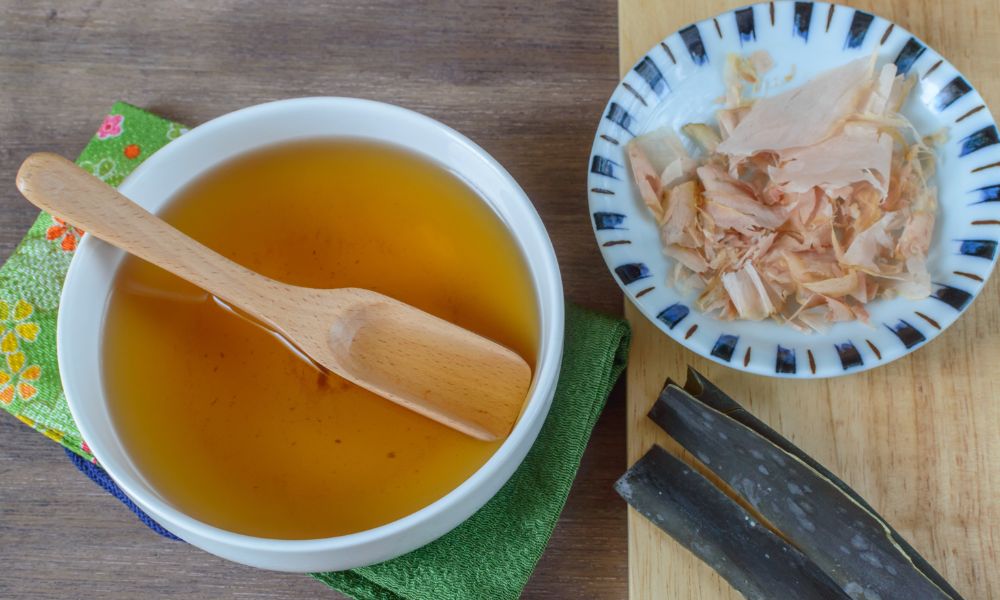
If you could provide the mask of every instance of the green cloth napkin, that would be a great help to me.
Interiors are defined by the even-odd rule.
[[[630,334],[626,322],[567,304],[565,342],[562,369],[551,411],[534,446],[512,478],[485,506],[456,529],[428,545],[394,560],[349,571],[312,574],[320,581],[359,600],[517,599],[542,553],[565,502],[588,439],[610,391],[626,364]],[[67,268],[83,232],[43,212],[0,271],[0,350],[5,358],[0,364],[0,405],[17,418],[86,459],[95,460],[72,419],[61,386],[55,352],[55,327],[60,293]],[[77,163],[111,185],[118,185],[142,160],[187,130],[183,127],[119,101],[79,157]]]
[[[351,571],[314,574],[319,580],[360,600],[422,600],[473,599],[506,600],[518,597],[542,553],[565,502],[588,440],[609,392],[626,364],[629,336],[626,322],[568,305],[562,370],[550,413],[536,441],[522,465],[492,500],[456,529],[432,543],[395,560]]]

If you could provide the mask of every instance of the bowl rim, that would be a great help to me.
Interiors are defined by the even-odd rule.
[[[63,373],[63,386],[70,410],[95,457],[127,495],[160,524],[185,539],[185,533],[211,542],[244,550],[295,554],[352,549],[361,545],[396,540],[396,546],[388,553],[395,556],[425,544],[454,528],[491,498],[516,470],[536,438],[549,409],[560,367],[563,346],[564,306],[561,276],[553,247],[542,222],[527,195],[508,172],[482,148],[451,127],[418,112],[390,104],[357,98],[320,96],[279,100],[247,107],[220,116],[194,128],[150,156],[130,174],[119,187],[128,196],[146,175],[164,167],[196,145],[213,143],[213,137],[225,135],[228,130],[279,116],[286,111],[315,111],[335,117],[338,112],[353,111],[374,118],[386,118],[434,131],[467,153],[467,159],[478,160],[504,182],[508,196],[516,199],[519,221],[516,227],[502,219],[528,261],[540,316],[539,347],[536,371],[523,413],[508,437],[486,462],[458,486],[434,502],[406,516],[368,530],[332,537],[295,540],[265,538],[232,532],[195,519],[170,505],[126,472],[116,460],[104,461],[108,454],[97,436],[87,437],[92,423],[82,412],[83,403],[98,402],[107,407],[107,398],[102,381],[97,399],[84,393],[74,375],[75,354],[83,344],[99,355],[103,339],[81,341],[73,339],[73,324],[66,317],[67,307],[86,298],[78,298],[80,283],[90,269],[110,268],[98,262],[97,249],[107,244],[91,236],[84,236],[68,270],[61,296],[57,329],[57,357]],[[404,535],[416,527],[450,517],[447,529],[429,538]],[[476,490],[489,489],[488,495],[471,510],[462,505]],[[266,145],[285,142],[291,139],[265,142],[228,155],[225,161]],[[484,201],[497,212],[497,208],[482,189],[475,188]],[[527,239],[539,251],[529,256],[524,247]],[[187,178],[180,187],[192,181],[215,164]],[[104,305],[99,326],[103,334]],[[313,137],[332,137],[320,132]],[[112,436],[119,438],[111,423]],[[110,267],[117,272],[118,261]],[[449,169],[461,178],[460,171]],[[310,566],[300,570],[318,570]],[[363,133],[349,137],[366,137]]]
[[[770,12],[773,28],[775,16],[774,9],[798,11],[800,5],[810,4],[810,19],[833,17],[830,8],[840,9],[837,18],[841,20],[843,14],[862,13],[872,18],[868,26],[874,33],[876,23],[888,24],[884,32],[887,39],[890,33],[895,38],[901,35],[909,38],[921,48],[914,59],[914,63],[926,49],[928,57],[933,55],[940,59],[925,75],[937,69],[938,74],[951,71],[964,80],[969,87],[970,96],[980,97],[983,108],[977,112],[996,128],[996,122],[988,106],[977,90],[957,68],[930,45],[904,27],[874,11],[858,9],[834,2],[816,2],[802,3],[791,0],[777,0],[770,2],[760,0],[727,9],[677,28],[656,42],[636,59],[620,77],[618,83],[603,106],[595,131],[587,165],[587,183],[588,209],[591,227],[601,255],[610,274],[628,300],[653,326],[686,349],[701,357],[723,366],[745,373],[780,379],[828,379],[848,375],[853,375],[889,364],[918,350],[933,341],[964,314],[981,294],[1000,259],[1000,252],[993,256],[982,280],[971,285],[973,290],[968,302],[951,318],[930,323],[931,327],[921,330],[921,341],[913,345],[907,345],[900,353],[883,358],[884,351],[875,353],[879,359],[873,361],[865,360],[861,365],[818,374],[800,364],[793,373],[762,369],[755,360],[747,366],[734,356],[728,361],[711,352],[711,343],[707,349],[697,345],[689,337],[692,330],[671,327],[660,319],[656,309],[640,300],[640,294],[615,274],[616,266],[621,266],[621,261],[615,261],[610,248],[603,245],[594,214],[600,212],[601,190],[595,191],[594,178],[595,172],[595,160],[601,156],[599,150],[607,142],[601,138],[609,122],[614,122],[613,111],[617,100],[624,98],[645,104],[644,93],[650,88],[639,89],[629,75],[642,74],[650,57],[661,47],[678,66],[693,49],[684,47],[686,41],[681,43],[680,50],[675,44],[672,54],[667,42],[675,38],[684,38],[684,34],[693,30],[697,32],[708,32],[713,39],[717,30],[720,40],[723,35],[720,26],[723,17],[729,17],[749,10],[755,19],[760,19],[759,11]],[[631,196],[638,196],[627,165],[616,165],[624,170],[625,185],[629,188]],[[939,204],[939,215],[945,210],[946,204],[943,200]],[[705,315],[692,305],[689,312]],[[660,95],[657,91],[651,96],[658,101]],[[707,319],[722,322],[712,316],[704,315]],[[879,48],[885,44],[885,39],[876,43]],[[634,135],[630,131],[623,144]],[[944,243],[944,239],[935,239],[935,243]],[[809,361],[813,364],[813,357],[810,350]],[[766,49],[766,46],[758,46],[752,49]]]

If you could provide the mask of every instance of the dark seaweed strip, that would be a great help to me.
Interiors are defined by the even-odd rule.
[[[830,483],[838,488],[855,503],[880,522],[889,533],[892,539],[912,561],[915,567],[951,598],[960,600],[961,596],[919,553],[856,492],[826,468],[767,425],[758,419],[696,370],[689,368],[684,389],[700,402],[742,424],[788,454],[793,456],[808,466]],[[673,382],[667,381],[668,386]]]
[[[785,537],[829,575],[852,597],[944,599],[950,598],[913,566],[908,557],[887,538],[885,524],[856,504],[835,485],[749,428],[700,402],[678,386],[667,386],[649,416],[670,435],[731,487]]]
[[[699,401],[741,423],[780,448],[800,460],[839,488],[855,502],[880,520],[889,531],[893,540],[911,559],[917,568],[950,596],[957,600],[962,598],[938,572],[887,522],[877,512],[867,501],[844,482],[818,462],[756,417],[700,373],[689,367],[684,389]],[[880,352],[872,345],[877,354],[881,357]]]
[[[634,508],[716,571],[749,600],[795,599],[800,600],[825,600],[849,598],[835,582],[800,552],[760,524],[746,511],[690,467],[658,446],[654,446],[616,482],[616,490]]]

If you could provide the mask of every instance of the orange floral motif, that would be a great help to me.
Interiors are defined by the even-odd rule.
[[[54,224],[46,230],[46,239],[50,241],[61,240],[60,245],[63,250],[69,252],[74,251],[78,244],[79,240],[85,232],[83,230],[68,224],[63,220],[57,217],[52,217]]]
[[[26,359],[23,352],[16,352],[6,355],[7,370],[0,369],[0,402],[10,405],[16,396],[20,396],[24,400],[29,400],[37,394],[38,390],[35,385],[41,374],[41,367],[37,365],[26,365]]]
[[[123,152],[126,158],[131,159],[135,159],[141,154],[141,149],[138,145],[134,144],[130,144],[124,147]]]

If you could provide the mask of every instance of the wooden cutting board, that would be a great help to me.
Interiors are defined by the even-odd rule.
[[[690,363],[777,430],[843,478],[881,512],[966,599],[1000,599],[1000,305],[1000,277],[994,276],[964,316],[939,338],[904,359],[868,372],[822,381],[779,380],[744,374],[703,359],[670,340],[626,301],[625,312],[635,331],[628,374],[628,453],[630,465],[656,443],[672,448],[669,439],[644,417],[668,375],[682,380]],[[955,64],[993,108],[995,115],[1000,113],[1000,55],[995,47],[1000,36],[1000,3],[995,0],[884,0],[856,2],[851,6],[876,13],[908,28]],[[631,599],[714,600],[743,598],[709,568],[642,517],[629,508],[629,587]],[[619,0],[620,68],[623,74],[653,45],[682,26],[746,4],[742,0]]]

